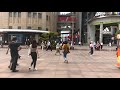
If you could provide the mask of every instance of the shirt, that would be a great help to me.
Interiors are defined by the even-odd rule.
[[[21,45],[15,42],[11,42],[9,45],[10,51],[11,54],[18,55],[18,47]]]

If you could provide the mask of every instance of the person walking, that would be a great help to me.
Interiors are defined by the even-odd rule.
[[[119,69],[120,67],[120,46],[118,46],[116,54],[117,58],[117,63],[116,65]]]
[[[44,48],[44,42],[42,40],[41,47],[42,51]]]
[[[33,64],[33,70],[37,70],[36,65],[36,63],[38,55],[38,51],[37,44],[36,40],[33,40],[29,48],[30,52],[29,50],[29,56],[30,54],[32,58],[31,67],[30,65],[29,70],[31,70]]]
[[[101,44],[101,51],[103,47],[103,42],[101,42],[100,46]]]
[[[93,46],[94,48],[93,43],[91,40],[89,47],[90,47],[90,55],[93,55]]]
[[[55,56],[58,52],[61,56],[60,49],[60,44],[58,42],[56,46],[56,51]]]
[[[67,56],[68,53],[70,53],[68,43],[67,45],[67,41],[64,42],[62,47],[63,51],[64,62],[67,63],[68,63]]]
[[[16,70],[16,67],[18,59],[19,56],[18,51],[21,50],[20,44],[16,43],[17,38],[15,36],[14,38],[13,36],[12,41],[9,45],[11,57],[10,66],[10,70],[12,70],[12,72],[18,72],[20,70]],[[7,50],[7,52],[6,55],[8,52]]]
[[[47,47],[46,52],[49,48],[52,52],[52,46],[50,41],[47,42]]]

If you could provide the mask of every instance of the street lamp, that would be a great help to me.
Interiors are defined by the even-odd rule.
[[[72,11],[71,15],[72,13],[71,19],[72,17],[72,40],[70,49],[74,49],[73,44],[74,46],[74,39],[73,41],[74,35],[73,37],[74,27],[74,13]]]

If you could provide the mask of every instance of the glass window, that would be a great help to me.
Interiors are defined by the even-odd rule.
[[[38,27],[38,30],[42,30],[42,28],[40,27]]]
[[[18,12],[18,17],[21,17],[21,12]]]
[[[12,26],[9,26],[9,29],[12,29]]]
[[[21,29],[21,26],[18,26],[18,29]]]
[[[31,26],[28,26],[27,29],[31,29]]]
[[[28,17],[31,17],[31,12],[28,12]]]
[[[48,31],[48,28],[46,28],[46,31]]]
[[[47,14],[46,19],[48,22],[48,16]]]
[[[12,17],[12,12],[9,12],[9,17]]]
[[[17,15],[17,12],[14,12],[14,17],[18,16]]]
[[[38,18],[42,18],[42,13],[38,13]]]
[[[37,13],[33,13],[33,18],[37,18]]]

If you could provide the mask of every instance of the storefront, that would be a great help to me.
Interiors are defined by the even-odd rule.
[[[17,38],[17,42],[23,44],[23,46],[28,39],[31,41],[32,39],[36,39],[36,40],[38,44],[39,38],[39,36],[43,33],[49,33],[49,31],[36,30],[32,30],[24,29],[25,30],[21,29],[0,29],[0,34],[1,32],[0,37],[0,42],[3,44],[7,44],[11,41],[13,36],[16,36]]]
[[[106,15],[108,16],[96,17],[95,17],[88,22],[87,28],[88,32],[87,30],[88,33],[87,38],[88,42],[87,40],[88,44],[90,41],[96,42],[99,41],[100,43],[103,42],[103,44],[110,44],[108,43],[112,41],[116,44],[115,38],[115,34],[117,30],[119,30],[120,19],[120,15]]]

